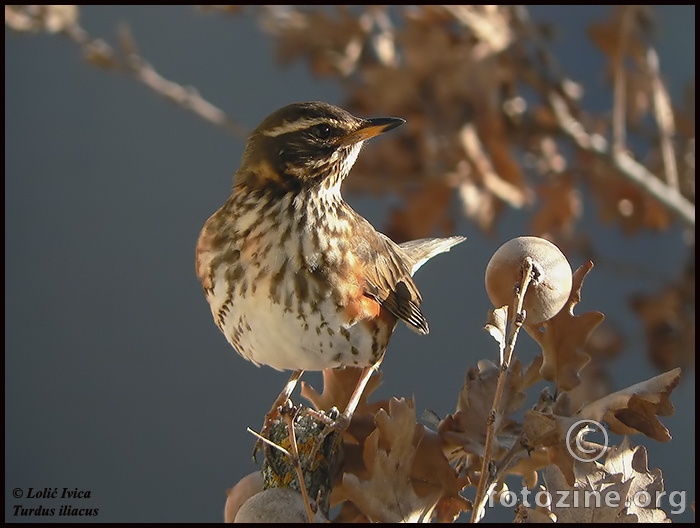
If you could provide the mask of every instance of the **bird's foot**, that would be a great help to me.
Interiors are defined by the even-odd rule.
[[[256,463],[257,461],[257,454],[263,447],[264,439],[269,439],[269,433],[271,432],[273,424],[280,418],[282,418],[291,413],[294,408],[292,400],[288,398],[280,404],[276,401],[275,404],[265,416],[262,428],[256,435],[258,438],[254,446],[253,453],[253,458]]]
[[[317,421],[323,423],[325,426],[323,430],[319,435],[315,443],[310,459],[314,460],[317,454],[324,446],[328,437],[335,435],[338,439],[342,438],[344,433],[350,425],[350,421],[345,414],[340,414],[337,408],[333,407],[327,412],[310,409],[305,409],[305,413],[311,416]]]

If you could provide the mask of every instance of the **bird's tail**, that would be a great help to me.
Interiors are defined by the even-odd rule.
[[[409,241],[398,245],[412,262],[411,274],[413,275],[423,264],[436,255],[448,251],[454,246],[466,240],[466,237],[460,236],[455,236],[446,238],[428,238]]]

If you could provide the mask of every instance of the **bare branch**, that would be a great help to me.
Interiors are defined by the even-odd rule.
[[[62,27],[60,33],[81,47],[88,62],[97,66],[126,74],[136,79],[164,98],[180,107],[189,111],[206,121],[225,130],[230,134],[240,139],[246,139],[248,132],[244,127],[229,118],[225,112],[202,97],[195,88],[180,85],[163,77],[144,59],[138,53],[133,39],[127,27],[121,25],[119,34],[123,57],[116,53],[112,47],[101,39],[92,38],[79,24],[76,18],[73,22]]]
[[[522,283],[516,286],[516,300],[514,307],[507,346],[501,364],[491,411],[487,419],[486,437],[481,471],[470,522],[475,524],[483,517],[485,504],[489,494],[496,483],[499,472],[495,463],[492,459],[493,444],[496,432],[494,425],[499,414],[502,413],[501,402],[516,341],[520,330],[527,315],[523,309],[523,305],[528,287],[532,279],[533,269],[533,260],[529,256],[524,259],[522,267]]]
[[[668,186],[655,175],[625,152],[615,152],[611,149],[607,140],[601,135],[588,133],[580,121],[576,120],[569,111],[567,105],[561,96],[554,92],[549,92],[548,98],[559,127],[564,133],[572,139],[579,148],[596,155],[608,162],[625,177],[645,192],[660,202],[693,229],[695,225],[695,206],[675,189]]]

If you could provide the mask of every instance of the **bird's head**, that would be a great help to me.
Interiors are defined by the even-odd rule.
[[[242,185],[251,189],[264,188],[282,191],[294,191],[318,185],[333,187],[339,185],[349,172],[356,160],[363,143],[369,139],[405,123],[403,119],[394,117],[365,119],[357,117],[338,107],[322,102],[306,102],[287,105],[268,116],[253,132],[248,139],[241,166],[236,176],[236,185]]]

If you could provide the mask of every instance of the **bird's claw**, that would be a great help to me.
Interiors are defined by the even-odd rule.
[[[269,440],[269,433],[274,423],[278,418],[290,415],[294,418],[298,411],[298,407],[295,407],[291,399],[287,399],[279,405],[273,407],[265,416],[263,425],[253,449],[253,459],[257,464],[257,454],[263,447],[263,442],[259,437],[268,438]]]

